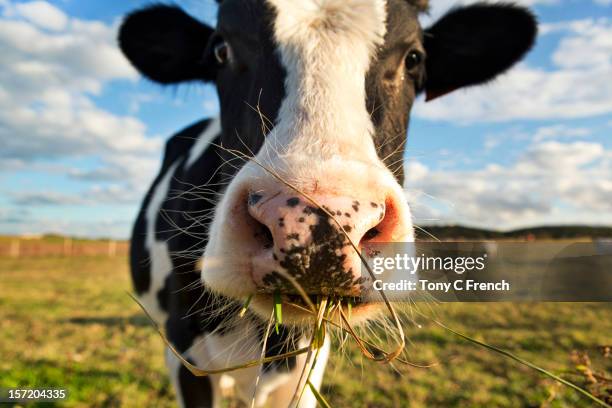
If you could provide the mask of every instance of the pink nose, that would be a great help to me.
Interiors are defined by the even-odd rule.
[[[249,214],[257,221],[260,231],[256,233],[262,246],[254,254],[253,261],[252,278],[257,286],[264,292],[270,292],[280,288],[288,293],[295,293],[295,289],[281,276],[285,273],[294,277],[309,294],[338,295],[357,296],[368,273],[362,277],[361,260],[351,241],[359,248],[365,241],[385,239],[389,237],[387,222],[382,222],[386,217],[385,202],[366,201],[342,197],[318,196],[313,198],[321,207],[305,198],[281,193],[268,196],[252,192],[249,196],[248,208]]]

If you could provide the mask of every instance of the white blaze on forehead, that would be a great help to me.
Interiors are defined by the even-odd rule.
[[[305,152],[311,146],[323,143],[331,155],[344,151],[352,151],[351,147],[362,146],[360,150],[364,151],[364,137],[370,137],[372,126],[365,104],[365,75],[378,46],[382,44],[386,27],[386,4],[384,0],[267,0],[274,6],[277,15],[274,24],[275,37],[282,62],[287,72],[285,84],[286,95],[279,112],[279,122],[272,133],[281,146],[291,150]],[[368,155],[373,153],[374,148],[372,142],[366,143]]]

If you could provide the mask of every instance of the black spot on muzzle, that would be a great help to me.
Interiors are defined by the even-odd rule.
[[[350,268],[346,269],[344,264],[347,256],[343,249],[351,244],[345,234],[338,228],[330,217],[324,210],[309,206],[302,211],[308,215],[313,214],[317,216],[317,222],[310,227],[312,236],[307,245],[292,245],[287,248],[279,248],[282,254],[280,265],[289,274],[296,279],[309,294],[333,295],[349,293],[355,286],[363,283],[364,278],[355,278],[355,272]],[[263,278],[263,283],[268,287],[280,290],[284,293],[296,293],[295,288],[276,271],[272,271]]]

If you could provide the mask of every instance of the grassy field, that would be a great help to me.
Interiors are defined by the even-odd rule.
[[[165,375],[161,340],[125,292],[130,288],[126,259],[102,257],[57,257],[26,259],[0,258],[0,387],[64,387],[70,390],[69,400],[60,406],[111,406],[158,407],[173,406],[173,392]],[[421,318],[421,328],[406,326],[411,359],[420,362],[441,361],[440,365],[428,369],[404,368],[398,373],[388,366],[363,361],[354,347],[349,347],[340,355],[332,357],[324,382],[323,393],[334,407],[540,407],[585,407],[593,405],[583,397],[506,358],[466,342]],[[436,316],[448,325],[474,337],[509,350],[602,396],[612,397],[610,387],[589,372],[609,377],[612,370],[612,357],[603,353],[601,346],[612,344],[612,304],[550,304],[448,304],[432,306]]]

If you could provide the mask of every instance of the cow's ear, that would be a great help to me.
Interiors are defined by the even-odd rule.
[[[427,53],[425,90],[427,101],[443,95],[461,87],[479,84],[490,80],[507,69],[520,60],[533,45],[537,32],[537,23],[535,17],[528,9],[510,4],[478,4],[456,8],[450,11],[424,32],[425,48]]]
[[[154,5],[131,13],[126,17],[121,26],[118,39],[121,50],[136,69],[153,81],[164,84],[169,84],[193,80],[211,80],[214,76],[214,65],[204,60],[204,54],[209,38],[214,30],[208,26],[191,17],[178,7],[163,5]]]

